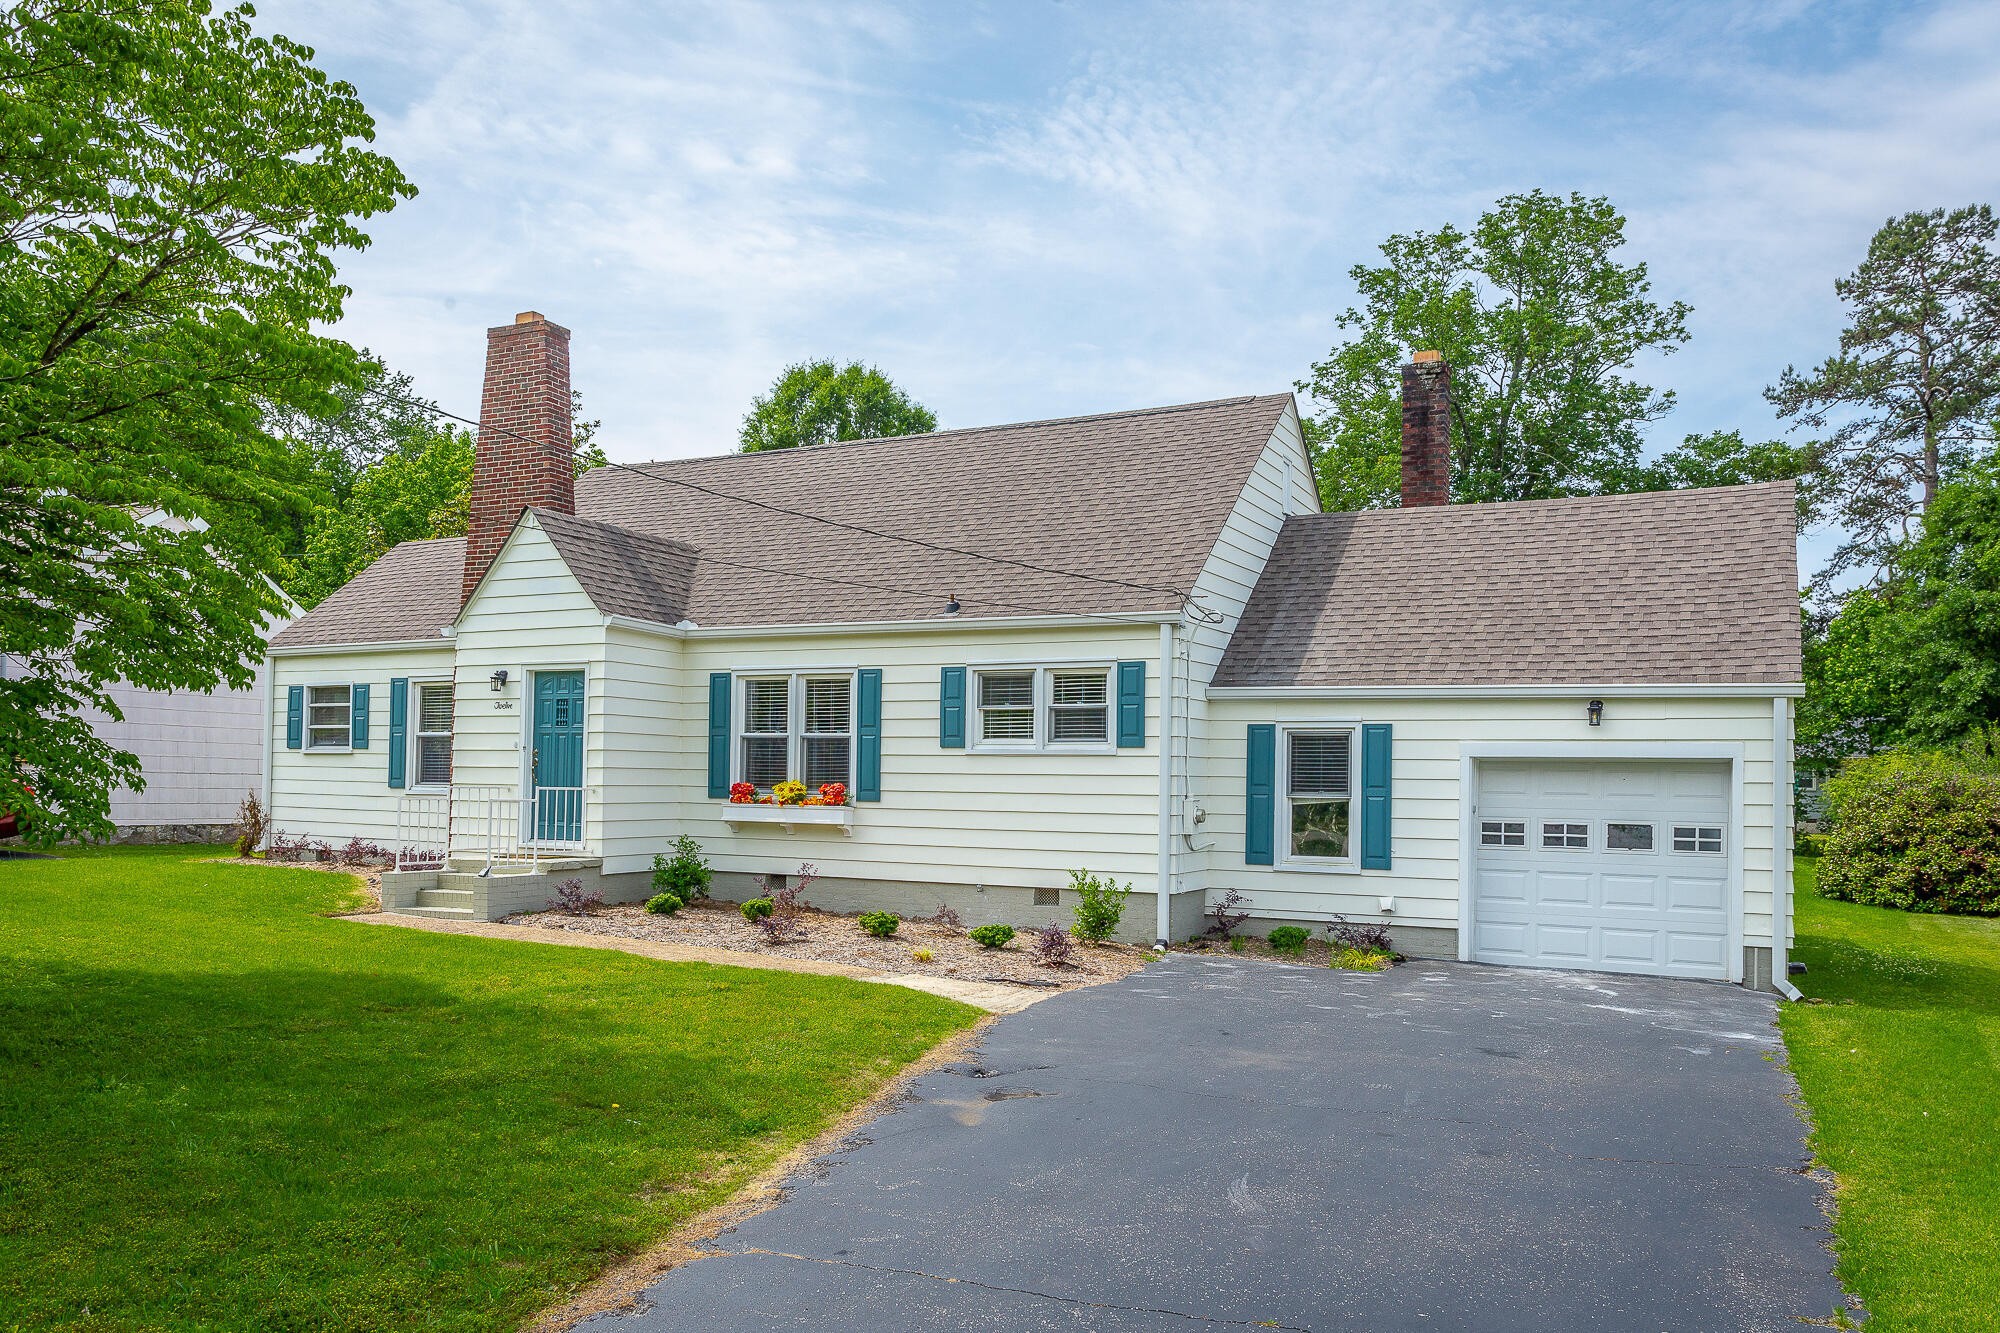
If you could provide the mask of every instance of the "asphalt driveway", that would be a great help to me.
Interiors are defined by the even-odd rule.
[[[1272,1328],[1327,1330],[1791,1330],[1837,1306],[1819,1181],[1804,1174],[1806,1151],[1769,999],[1719,984],[1420,963],[1375,976],[1180,954],[1116,984],[1065,994],[997,1022],[972,1062],[921,1079],[912,1098],[799,1179],[786,1201],[718,1238],[723,1255],[680,1266],[647,1291],[644,1311],[590,1321],[592,1332],[785,1328],[874,1330]]]

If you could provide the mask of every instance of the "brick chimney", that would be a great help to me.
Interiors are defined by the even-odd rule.
[[[569,331],[532,311],[517,314],[513,323],[489,329],[461,599],[467,601],[526,507],[534,506],[574,513],[574,477],[569,366]]]
[[[1439,351],[1417,351],[1401,373],[1401,437],[1402,459],[1401,506],[1410,507],[1443,505],[1449,503],[1451,466],[1449,418],[1450,370]]]

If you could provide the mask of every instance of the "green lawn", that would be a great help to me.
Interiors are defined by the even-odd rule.
[[[1815,1120],[1815,1152],[1839,1175],[1838,1274],[1867,1307],[1869,1331],[2000,1329],[2000,921],[1915,914],[1825,900],[1810,892],[1815,866],[1800,857],[1796,957],[1809,964],[1809,975],[1796,979],[1805,993],[1829,1003],[1785,1006],[1780,1021],[1793,1066]]]
[[[59,861],[0,862],[0,1329],[505,1329],[714,1202],[978,1014],[965,1006],[903,989],[822,977],[651,961],[617,953],[433,934],[327,919],[355,890],[348,876],[203,863],[215,850],[127,849],[76,854]]]

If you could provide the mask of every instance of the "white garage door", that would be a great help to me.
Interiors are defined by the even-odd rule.
[[[1729,767],[1723,763],[1487,760],[1479,763],[1473,829],[1472,957],[1483,962],[1711,978],[1728,977],[1729,908]]]

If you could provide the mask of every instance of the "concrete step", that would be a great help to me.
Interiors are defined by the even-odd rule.
[[[401,909],[404,914],[433,918],[470,920],[474,918],[474,910],[471,906],[455,907],[417,905]]]
[[[579,870],[601,867],[601,857],[572,857],[557,858],[545,857],[533,864],[525,860],[497,862],[492,867],[492,876],[537,873],[572,873]],[[478,874],[486,864],[484,857],[452,856],[447,863],[445,874]]]
[[[419,890],[416,896],[416,905],[420,907],[459,908],[471,910],[475,903],[475,893],[469,888],[438,887]]]

